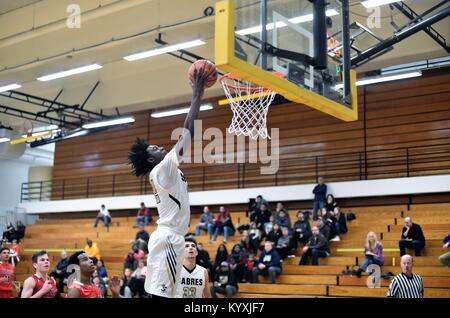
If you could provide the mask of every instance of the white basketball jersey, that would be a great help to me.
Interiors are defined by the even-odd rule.
[[[186,178],[178,168],[179,164],[175,146],[154,169],[150,172],[150,182],[152,186],[156,201],[159,218],[156,224],[167,226],[173,229],[182,235],[186,234],[188,230],[190,217],[190,209]]]
[[[179,286],[178,286],[181,299],[182,298],[202,298],[203,294],[204,288],[209,288],[206,285],[206,269],[200,265],[196,265],[192,271],[190,271],[185,267],[183,266],[181,274],[181,278]]]

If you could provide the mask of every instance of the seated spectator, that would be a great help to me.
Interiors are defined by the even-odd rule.
[[[328,245],[328,241],[324,235],[322,234],[317,226],[312,227],[312,235],[309,241],[303,249],[302,252],[302,256],[299,265],[306,265],[309,256],[313,257],[312,258],[312,265],[319,265],[318,260],[319,257],[328,257],[330,254],[329,246]]]
[[[270,283],[275,284],[276,282],[276,277],[281,274],[281,260],[279,255],[277,251],[273,247],[273,242],[266,241],[264,248],[258,261],[256,265],[253,270],[253,283],[258,283],[258,276],[261,275],[265,276],[269,276]]]
[[[197,264],[205,268],[209,271],[213,270],[212,269],[212,266],[209,253],[204,249],[203,244],[199,242],[197,245],[198,254],[196,257],[196,264]]]
[[[262,203],[260,209],[255,212],[250,219],[251,222],[255,222],[258,228],[262,231],[264,231],[264,225],[267,223],[271,223],[271,218],[272,214],[267,205]]]
[[[12,223],[10,222],[6,224],[6,230],[3,232],[2,239],[3,242],[12,242],[12,240],[14,237],[15,229]]]
[[[450,252],[447,252],[439,256],[439,260],[441,261],[444,266],[450,267]],[[444,238],[443,242],[444,242],[443,248],[445,249],[449,249],[450,247],[450,234],[449,234]]]
[[[339,207],[335,207],[334,214],[337,221],[336,224],[336,229],[337,235],[344,234],[348,232],[346,217],[345,213],[341,212],[340,208]]]
[[[268,222],[264,224],[264,230],[262,234],[262,238],[267,236],[268,233],[272,230],[273,226],[275,223],[275,217],[272,215],[271,215]]]
[[[253,283],[253,270],[255,267],[256,262],[254,254],[249,254],[245,268],[245,272],[243,281],[241,282],[245,283],[248,282]]]
[[[297,220],[294,225],[293,230],[293,248],[296,249],[298,248],[298,242],[300,242],[304,245],[308,242],[311,235],[311,229],[309,221],[306,220],[304,215],[300,210],[297,214]]]
[[[281,259],[284,259],[289,256],[293,256],[292,254],[291,239],[289,235],[288,229],[284,226],[281,231],[282,231],[282,235],[278,240],[276,247],[276,249]]]
[[[219,212],[216,217],[214,221],[214,233],[213,240],[211,241],[216,241],[217,238],[220,232],[222,232],[224,236],[224,243],[227,243],[228,237],[229,235],[233,235],[234,233],[234,226],[232,223],[231,216],[229,212],[224,208],[226,207],[221,206]]]
[[[55,278],[55,280],[58,279],[57,286],[59,293],[63,293],[64,291],[64,287],[67,283],[67,279],[68,275],[67,272],[68,262],[69,260],[66,251],[62,250],[60,254],[61,259],[60,260],[57,264],[55,269],[56,270],[52,272],[51,271],[50,276]]]
[[[259,241],[255,240],[252,240],[249,235],[249,231],[243,231],[240,242],[239,243],[241,247],[241,248],[246,255],[247,256],[252,253],[256,253],[258,249],[259,245]]]
[[[238,284],[234,275],[233,271],[230,270],[229,265],[225,260],[220,264],[220,268],[217,271],[216,275],[214,276],[213,285],[211,288],[211,294],[212,298],[217,298],[217,293],[225,295],[226,298],[231,298],[237,292],[238,288]]]
[[[402,229],[401,240],[399,241],[400,257],[406,254],[405,248],[413,248],[415,252],[415,256],[421,256],[421,251],[425,246],[425,238],[422,230],[420,225],[413,223],[411,217],[406,217],[405,220],[404,225]]]
[[[136,227],[139,227],[143,222],[144,224],[144,226],[148,226],[149,223],[152,222],[152,217],[148,208],[146,207],[144,202],[141,202],[140,207],[140,209],[138,210],[135,223]]]
[[[275,217],[275,219],[278,219],[279,217],[280,212],[283,211],[288,219],[289,219],[289,224],[291,224],[291,222],[288,210],[284,206],[281,202],[278,202],[276,206]]]
[[[225,244],[220,244],[217,250],[215,258],[214,267],[216,271],[219,269],[221,263],[228,260],[229,255]]]
[[[259,228],[257,228],[257,226],[255,222],[252,222],[250,225],[250,229],[248,232],[250,240],[250,243],[252,247],[252,251],[256,246],[256,250],[258,248],[261,241],[262,234]]]
[[[105,266],[104,265],[103,261],[99,260],[97,262],[97,271],[100,279],[106,284],[107,284],[109,280],[108,278],[108,274]]]
[[[144,226],[142,225],[139,226],[139,230],[136,234],[135,240],[138,241],[140,240],[141,241],[145,242],[147,245],[150,237],[150,234],[146,231]]]
[[[230,269],[234,274],[238,282],[240,282],[243,280],[245,271],[245,266],[247,263],[247,258],[245,254],[241,249],[240,245],[236,243],[233,247],[228,259],[228,262]]]
[[[366,243],[364,247],[364,251],[365,259],[360,267],[355,273],[356,276],[360,277],[362,272],[366,272],[368,265],[375,264],[379,266],[383,266],[384,264],[383,248],[382,243],[378,241],[375,232],[369,232],[366,239]]]
[[[148,295],[144,289],[146,273],[147,273],[147,268],[146,264],[144,260],[139,260],[138,265],[138,266],[134,272],[133,272],[132,276],[135,280],[135,287],[136,295],[139,295],[139,298],[146,298]]]
[[[318,221],[317,219],[316,225],[318,228],[320,232],[327,240],[328,242],[330,239],[330,229],[328,225],[321,219],[319,219]]]
[[[249,216],[253,213],[259,210],[260,210],[262,204],[266,205],[266,207],[269,207],[269,203],[261,196],[263,195],[258,195],[255,200],[255,201],[251,207],[249,212]]]
[[[15,238],[16,238],[19,243],[21,239],[25,237],[26,226],[19,220],[16,223],[16,227]]]
[[[120,298],[133,298],[135,292],[134,287],[134,281],[131,275],[132,275],[132,270],[129,268],[125,268],[123,278],[121,279]]]
[[[93,261],[94,265],[98,262],[97,261],[101,259],[100,252],[98,245],[91,240],[89,239],[87,239],[87,244],[84,248],[84,251],[91,260]]]
[[[210,211],[208,206],[205,206],[199,222],[196,226],[196,236],[200,236],[200,234],[201,230],[202,230],[206,231],[209,238],[210,240],[212,237],[214,225],[213,219],[214,221],[214,216],[212,212]]]
[[[291,223],[289,218],[285,211],[281,210],[275,220],[275,223],[279,225],[281,229],[283,227],[288,229],[289,235],[291,235],[292,234]]]
[[[137,261],[135,261],[134,256],[134,251],[133,249],[125,256],[124,263],[124,269],[127,268],[129,268],[134,271],[136,269],[137,265]]]
[[[322,211],[322,219],[323,223],[327,226],[329,230],[328,235],[328,240],[333,241],[340,241],[340,237],[338,236],[336,228],[337,220],[334,214],[334,211],[332,211],[328,212],[325,207]]]
[[[106,209],[105,205],[101,205],[101,208],[98,214],[97,215],[94,227],[97,227],[98,225],[99,220],[101,220],[104,222],[104,226],[107,227],[109,227],[109,225],[112,219],[110,214],[108,210]]]
[[[280,237],[282,236],[282,233],[279,225],[275,223],[272,229],[269,233],[266,238],[266,241],[270,241],[271,242],[276,246]]]
[[[104,298],[108,295],[107,294],[108,289],[106,284],[100,277],[97,270],[95,270],[92,276],[92,280],[93,284],[99,288]]]
[[[328,194],[326,198],[326,202],[325,207],[328,213],[329,212],[334,212],[337,205],[336,201],[333,195],[332,194]]]
[[[19,244],[17,239],[13,239],[12,241],[12,245],[10,248],[10,257],[9,261],[13,266],[17,266],[17,265],[20,261],[21,248]]]

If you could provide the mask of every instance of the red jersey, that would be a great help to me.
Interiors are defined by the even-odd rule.
[[[57,289],[55,281],[52,277],[48,277],[50,285],[52,286],[52,289],[44,295],[43,294],[42,298],[53,298],[57,297],[58,293],[58,289]],[[45,282],[45,280],[35,274],[31,277],[34,279],[35,283],[35,287],[34,287],[32,295],[34,295],[40,290],[41,290]]]
[[[80,297],[81,298],[103,298],[102,293],[99,287],[98,287],[94,284],[89,284],[89,285],[76,281],[74,281],[70,287],[69,290],[73,289],[77,289],[79,291]]]
[[[0,278],[4,278],[5,276],[8,280],[6,282],[0,281],[0,291],[12,291],[13,289],[14,272],[14,268],[11,264],[2,262],[1,264],[0,262]]]

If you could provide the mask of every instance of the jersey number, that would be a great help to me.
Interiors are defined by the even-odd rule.
[[[187,182],[186,178],[184,174],[180,172],[180,175],[183,182]]]
[[[183,298],[195,298],[196,294],[196,288],[194,287],[183,287]]]
[[[153,189],[154,194],[156,202],[156,204],[159,204],[161,201],[159,196],[156,190],[156,187],[155,187],[152,179],[150,179],[150,183]]]

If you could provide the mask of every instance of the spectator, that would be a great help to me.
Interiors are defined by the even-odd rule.
[[[19,220],[16,222],[16,226],[15,237],[16,238],[19,243],[21,239],[25,237],[26,226],[22,223],[23,222]]]
[[[311,235],[311,229],[309,221],[306,220],[304,215],[300,210],[297,214],[297,220],[294,225],[293,230],[293,246],[296,250],[298,247],[298,242],[302,242],[304,246],[308,242]]]
[[[136,222],[136,227],[139,227],[142,223],[143,221],[144,225],[144,226],[148,226],[149,223],[152,222],[152,218],[150,214],[149,209],[146,207],[144,202],[141,202],[140,207],[140,208],[137,213]]]
[[[316,225],[319,229],[320,233],[323,234],[325,238],[326,238],[328,242],[330,238],[330,229],[328,225],[322,219],[318,219],[320,220],[317,220]]]
[[[213,286],[211,288],[211,294],[212,298],[217,298],[217,293],[225,295],[226,298],[230,298],[237,292],[238,288],[238,284],[232,270],[230,270],[229,265],[225,260],[220,265],[220,267],[216,274],[213,282]]]
[[[341,212],[340,208],[339,207],[335,207],[334,212],[335,217],[337,221],[336,224],[336,229],[337,235],[344,234],[348,232],[347,224],[346,221],[346,217],[345,213]]]
[[[221,263],[225,261],[226,262],[229,256],[227,249],[225,244],[220,244],[216,253],[215,262],[214,264],[216,272],[219,268]]]
[[[94,285],[98,287],[101,291],[102,296],[105,297],[107,296],[107,286],[106,284],[100,277],[97,270],[95,270],[92,275],[92,281]]]
[[[281,259],[284,259],[289,256],[291,257],[292,256],[291,249],[291,240],[289,236],[289,232],[287,228],[283,227],[281,231],[282,231],[282,235],[278,240],[276,247],[276,249]]]
[[[271,216],[272,216],[271,212],[266,204],[261,204],[260,210],[258,210],[252,215],[251,222],[255,222],[256,223],[258,228],[262,231],[264,231],[264,225],[267,223],[271,223]]]
[[[98,260],[97,263],[97,269],[98,275],[100,279],[105,285],[107,284],[109,279],[108,278],[108,274],[105,266],[102,260]]]
[[[148,295],[144,289],[145,279],[147,271],[147,267],[144,260],[139,260],[138,265],[138,266],[134,272],[133,272],[132,276],[135,280],[135,286],[136,294],[139,295],[139,298],[146,298]]]
[[[208,206],[204,206],[203,212],[200,218],[200,222],[196,225],[196,236],[200,236],[201,229],[207,232],[209,239],[211,239],[213,234],[212,231],[214,227],[214,216],[212,212],[210,211]]]
[[[275,223],[279,225],[281,229],[283,227],[288,229],[289,235],[293,234],[292,233],[292,229],[291,222],[288,216],[284,210],[281,210],[275,220]]]
[[[282,233],[280,228],[278,224],[274,224],[273,228],[272,229],[269,233],[266,238],[266,242],[269,241],[273,243],[276,246],[280,237],[282,236]]]
[[[366,272],[368,265],[375,264],[379,266],[383,266],[384,264],[383,248],[382,243],[378,241],[375,232],[369,232],[366,239],[366,243],[364,247],[364,252],[365,258],[361,266],[355,273],[356,276],[360,277],[362,272]]]
[[[212,270],[212,266],[209,253],[204,249],[203,244],[199,242],[197,245],[198,254],[196,257],[196,264],[197,264],[205,268],[210,271]]]
[[[255,201],[250,210],[252,211],[250,212],[257,212],[255,211],[260,210],[262,204],[266,205],[268,208],[269,204],[262,196],[263,195],[258,195],[255,200]]]
[[[302,252],[302,256],[299,265],[306,265],[308,257],[311,256],[312,258],[312,265],[319,265],[318,260],[319,257],[328,257],[330,254],[329,246],[328,245],[328,241],[324,235],[322,234],[317,226],[312,227],[312,235],[309,241],[303,249]]]
[[[250,225],[250,229],[248,233],[249,234],[250,242],[252,249],[253,250],[258,248],[261,241],[262,234],[259,228],[257,228],[257,226],[255,222],[252,222]]]
[[[336,200],[332,194],[328,194],[326,198],[326,202],[325,207],[328,213],[329,212],[334,212],[334,211],[337,206]]]
[[[406,254],[405,248],[413,248],[416,256],[421,256],[421,251],[425,246],[425,238],[422,230],[420,225],[413,223],[411,217],[406,217],[404,221],[405,221],[402,230],[401,240],[399,241],[400,257]]]
[[[450,267],[450,252],[447,252],[438,257],[440,261],[441,261],[444,266]],[[445,249],[449,249],[450,247],[450,234],[449,234],[444,238],[443,242],[444,242],[443,248]]]
[[[328,240],[333,241],[340,241],[340,237],[337,234],[336,226],[337,222],[337,220],[335,216],[333,211],[328,212],[325,207],[322,210],[322,220],[324,224],[328,227],[328,237],[327,235]],[[323,230],[326,231],[326,229]]]
[[[112,219],[110,214],[108,210],[106,209],[105,205],[101,205],[101,208],[96,218],[96,220],[94,226],[95,227],[99,226],[98,225],[99,220],[102,220],[104,223],[105,227],[109,227],[109,225]]]
[[[270,283],[275,284],[276,282],[276,277],[281,274],[281,262],[280,257],[277,251],[273,247],[273,242],[266,241],[265,245],[257,264],[256,265],[253,270],[253,283],[258,283],[258,275],[269,276]]]
[[[87,239],[87,244],[84,248],[84,251],[91,260],[93,261],[94,265],[98,262],[97,261],[101,259],[100,252],[98,245],[91,240]]]
[[[131,275],[132,275],[132,270],[129,268],[125,268],[123,278],[121,279],[120,298],[133,298],[134,292],[134,280]]]
[[[3,242],[12,242],[12,240],[14,237],[15,229],[12,223],[10,222],[6,224],[6,229],[3,233],[2,238]]]
[[[136,234],[135,240],[138,241],[144,241],[147,245],[150,237],[150,234],[146,231],[144,226],[142,225],[139,226],[139,230]]]
[[[15,267],[20,261],[21,248],[19,244],[17,239],[13,239],[12,241],[12,245],[10,248],[10,263]]]
[[[258,249],[259,245],[259,242],[252,240],[249,235],[249,231],[243,231],[240,242],[241,248],[243,251],[247,256],[251,253],[256,253]]]
[[[224,243],[227,243],[228,237],[229,235],[233,235],[234,233],[234,226],[233,226],[230,213],[224,208],[226,207],[221,206],[219,212],[216,217],[214,221],[214,236],[212,241],[216,241],[217,238],[220,232],[222,232],[224,236]]]
[[[232,250],[228,259],[228,263],[231,271],[235,274],[234,275],[238,282],[240,282],[243,280],[245,272],[245,267],[247,263],[247,258],[245,254],[241,249],[241,245],[237,244],[233,246]]]
[[[288,219],[289,219],[289,224],[291,224],[291,222],[288,210],[284,207],[283,203],[279,202],[278,202],[276,206],[275,219],[275,221],[278,217],[279,219],[279,215],[281,211],[283,211]]]
[[[133,270],[133,271],[136,269],[137,265],[137,261],[135,261],[134,256],[134,251],[133,249],[125,256],[124,263],[124,268],[129,268]],[[135,248],[134,245],[133,248]]]
[[[15,287],[13,283],[14,279],[14,267],[8,262],[10,257],[10,250],[6,247],[2,247],[0,250],[0,299],[5,298],[14,298],[13,291]]]
[[[64,291],[64,286],[67,282],[67,275],[68,259],[66,251],[62,250],[60,254],[61,258],[59,262],[58,262],[54,271],[50,273],[50,276],[56,279],[58,279],[57,286],[59,293],[63,293]]]
[[[262,234],[262,237],[268,236],[266,235],[272,230],[273,226],[275,223],[275,217],[272,215],[271,215],[268,222],[264,224],[264,230]]]
[[[412,256],[406,254],[401,257],[400,264],[402,271],[401,273],[394,277],[389,286],[388,291],[387,297],[400,298],[424,298],[424,290],[423,281],[422,277],[414,273],[413,272],[413,260]]]
[[[245,271],[243,283],[249,282],[253,283],[253,270],[255,267],[256,262],[254,254],[249,254],[247,261],[247,263],[245,267],[246,271]]]
[[[313,220],[318,220],[318,211],[320,208],[320,210],[324,208],[326,203],[326,199],[327,187],[325,183],[324,185],[324,181],[323,177],[319,177],[318,180],[318,184],[314,187],[313,191],[312,191],[314,195],[313,208]]]

